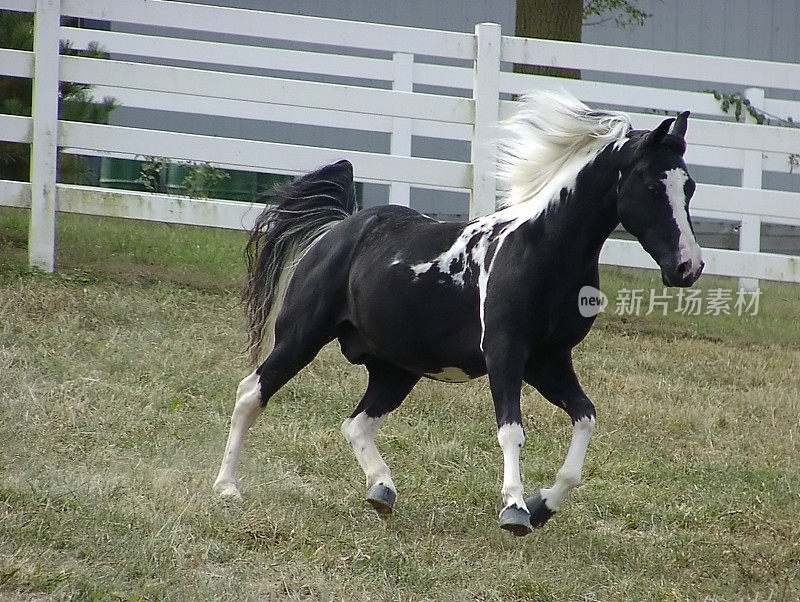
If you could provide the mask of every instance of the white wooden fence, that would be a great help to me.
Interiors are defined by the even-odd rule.
[[[0,49],[0,76],[34,78],[33,117],[0,115],[0,140],[32,144],[31,183],[0,180],[0,205],[30,208],[30,264],[53,271],[55,263],[55,219],[58,211],[240,229],[249,227],[259,208],[238,202],[201,200],[55,183],[57,148],[66,153],[127,158],[155,156],[243,170],[297,174],[344,157],[353,162],[358,180],[391,184],[390,202],[408,204],[410,187],[470,191],[472,216],[493,212],[496,195],[493,167],[495,124],[515,111],[511,95],[542,87],[564,87],[587,103],[629,109],[638,128],[653,128],[664,116],[652,112],[691,110],[696,118],[689,123],[687,163],[728,168],[741,172],[741,187],[700,184],[693,202],[693,215],[739,221],[740,250],[705,249],[706,273],[739,277],[750,288],[761,278],[800,283],[800,257],[760,252],[760,223],[800,224],[800,194],[761,188],[764,171],[787,172],[800,148],[800,130],[726,121],[718,103],[707,93],[591,81],[591,71],[665,77],[741,87],[756,108],[800,121],[800,103],[767,97],[765,90],[800,90],[800,65],[501,36],[499,24],[478,24],[473,34],[400,27],[154,0],[0,0],[0,9],[36,12],[34,53]],[[391,134],[391,145],[382,153],[73,122],[57,120],[59,80],[92,84],[98,97],[112,95],[127,107],[195,114],[198,121],[213,115]],[[470,142],[470,161],[411,156],[413,136]],[[610,240],[600,261],[624,266],[655,268],[655,263],[634,242]],[[567,80],[517,74],[507,69],[511,62],[581,68],[584,80]],[[95,40],[124,61],[59,55],[59,39],[70,39],[77,49]],[[60,26],[62,16],[110,22],[117,31]],[[325,45],[311,50],[288,50],[277,46],[286,41]],[[192,40],[196,32],[212,32],[220,39],[233,35],[236,42]],[[148,33],[122,33],[120,27],[138,26]],[[269,66],[270,75],[246,73]],[[334,76],[347,83],[320,81]],[[370,56],[352,56],[353,48]]]

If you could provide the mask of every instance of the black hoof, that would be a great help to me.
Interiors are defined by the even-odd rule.
[[[531,526],[531,518],[528,513],[516,506],[509,506],[501,511],[500,516],[500,527],[510,532],[516,536],[524,536],[528,534],[532,531]]]
[[[375,484],[369,490],[366,499],[381,516],[387,516],[392,513],[392,509],[396,499],[396,494],[393,490],[382,484]]]
[[[535,528],[541,528],[556,512],[547,507],[544,500],[538,491],[534,496],[525,501],[530,513],[530,523]]]

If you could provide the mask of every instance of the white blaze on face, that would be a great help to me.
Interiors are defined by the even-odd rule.
[[[679,228],[679,241],[680,263],[689,261],[693,270],[697,270],[702,262],[701,250],[696,240],[689,223],[686,207],[686,196],[684,187],[689,178],[687,172],[679,167],[666,172],[663,180],[673,217]]]

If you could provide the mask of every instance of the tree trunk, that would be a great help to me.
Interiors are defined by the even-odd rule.
[[[516,36],[580,42],[583,18],[583,0],[517,0],[516,9]],[[545,66],[523,65],[514,66],[514,72],[580,79],[580,71],[576,69],[557,68]]]

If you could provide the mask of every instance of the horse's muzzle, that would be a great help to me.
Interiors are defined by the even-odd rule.
[[[674,270],[666,270],[662,269],[662,281],[666,286],[677,287],[688,287],[694,284],[700,276],[706,264],[702,260],[695,264],[691,259],[680,263]]]

